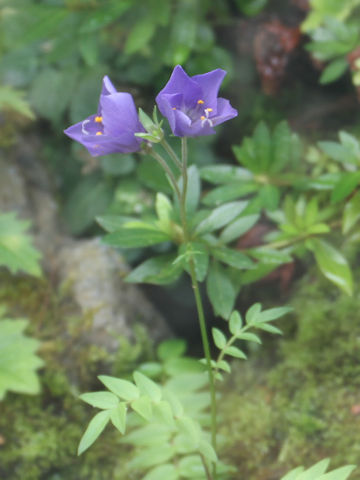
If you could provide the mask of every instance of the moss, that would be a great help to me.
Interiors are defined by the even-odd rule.
[[[132,478],[123,465],[129,456],[128,448],[120,443],[120,435],[110,426],[103,432],[101,440],[97,442],[79,459],[76,454],[78,443],[95,410],[77,399],[79,393],[100,388],[96,377],[101,372],[127,374],[136,362],[149,357],[151,345],[142,332],[138,333],[139,339],[134,345],[122,338],[120,351],[111,357],[101,348],[81,342],[82,336],[91,326],[91,319],[73,316],[74,308],[66,291],[59,291],[46,279],[34,279],[2,273],[0,277],[0,304],[5,304],[13,317],[25,316],[30,319],[28,333],[42,341],[39,354],[44,360],[45,366],[41,373],[42,394],[35,396],[8,394],[1,405],[0,426],[0,457],[0,477],[5,480],[99,480],[113,478],[120,480]]]
[[[261,351],[246,364],[238,365],[235,369],[221,404],[223,416],[222,433],[228,437],[223,449],[223,455],[238,467],[238,477],[253,480],[277,478],[286,471],[300,464],[308,466],[324,457],[331,456],[333,468],[348,463],[358,464],[360,456],[359,430],[360,426],[360,397],[359,393],[360,379],[359,349],[360,329],[360,294],[352,298],[343,295],[325,281],[319,280],[313,281],[310,275],[296,286],[291,303],[294,308],[293,322],[296,326],[291,335],[278,342],[272,358],[267,358],[267,350]],[[353,480],[360,479],[360,473],[358,469],[352,476]],[[272,368],[265,365],[272,365],[275,357],[276,363]]]

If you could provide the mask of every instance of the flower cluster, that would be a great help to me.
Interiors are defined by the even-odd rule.
[[[218,91],[226,72],[220,68],[201,75],[189,77],[179,64],[174,70],[167,84],[156,97],[156,102],[160,111],[167,119],[173,134],[180,137],[193,137],[214,134],[214,127],[236,116],[237,112],[226,99],[218,97]],[[74,125],[65,130],[66,135],[84,145],[92,156],[98,156],[113,153],[128,153],[135,152],[141,149],[141,145],[144,140],[146,131],[139,119],[133,99],[129,93],[117,92],[109,78],[105,75],[103,82],[97,113]]]

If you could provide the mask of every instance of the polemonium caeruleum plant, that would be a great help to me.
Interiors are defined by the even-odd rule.
[[[152,119],[141,110],[137,113],[130,94],[117,92],[108,78],[104,79],[97,113],[66,130],[65,134],[83,144],[93,156],[111,153],[139,152],[152,156],[163,168],[174,193],[173,199],[158,192],[155,205],[156,217],[145,221],[137,218],[105,217],[99,219],[100,224],[110,233],[103,240],[110,245],[123,248],[137,248],[163,244],[165,252],[148,259],[129,274],[128,281],[164,284],[174,282],[184,271],[190,276],[195,298],[205,358],[195,363],[183,357],[183,344],[172,340],[160,346],[158,351],[160,362],[145,370],[134,372],[132,381],[106,376],[98,377],[108,390],[81,395],[82,400],[101,410],[91,421],[80,442],[79,454],[91,445],[110,421],[124,435],[127,428],[131,430],[127,437],[129,443],[141,449],[132,462],[133,469],[146,480],[206,479],[212,480],[238,477],[233,469],[219,461],[217,453],[217,398],[216,385],[231,368],[228,357],[246,359],[246,354],[235,344],[239,340],[262,343],[253,330],[262,330],[272,333],[282,333],[271,322],[290,311],[286,306],[264,310],[258,302],[248,309],[244,319],[239,311],[233,309],[239,286],[239,272],[254,269],[256,265],[249,256],[233,247],[233,241],[244,227],[241,215],[248,205],[248,201],[234,201],[218,204],[214,209],[204,208],[200,205],[201,187],[199,171],[195,166],[188,166],[187,138],[214,134],[216,126],[235,117],[237,113],[228,100],[218,97],[218,92],[226,71],[219,69],[200,75],[189,77],[181,66],[176,66],[169,81],[156,97],[157,108],[168,121],[173,134],[181,139],[181,159],[167,142],[155,108]],[[212,340],[219,351],[215,359],[211,359],[210,346],[199,283],[204,282],[214,311],[227,322],[229,334],[216,328],[212,329]],[[327,461],[323,461],[303,473],[298,468],[290,473],[282,480],[327,480],[345,480],[353,467],[345,467],[326,474]],[[245,170],[230,167],[231,172],[237,175]],[[153,380],[160,375],[162,384]]]

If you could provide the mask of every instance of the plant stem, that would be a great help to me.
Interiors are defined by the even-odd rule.
[[[195,264],[193,257],[190,257],[189,262],[190,275],[195,298],[201,335],[206,362],[206,366],[208,374],[211,400],[211,442],[214,449],[216,452],[216,399],[214,375],[211,364],[211,358],[209,342],[201,295],[196,275]],[[186,244],[189,240],[186,210],[186,199],[188,183],[187,168],[187,138],[183,136],[181,140],[182,152],[182,176],[183,181],[180,205],[180,209],[184,235],[184,240]],[[213,469],[213,479],[216,480],[216,465],[214,462]]]
[[[204,458],[203,455],[200,454],[200,456],[205,472],[207,480],[213,480],[213,478],[211,474]]]
[[[162,156],[158,154],[155,150],[151,150],[150,154],[153,158],[157,160],[157,161],[165,171],[169,178],[170,182],[172,185],[177,195],[180,205],[182,200],[182,196],[177,182],[175,177],[173,173]]]
[[[179,169],[181,172],[182,170],[182,164],[177,155],[173,149],[165,139],[165,137],[160,143],[169,155]]]

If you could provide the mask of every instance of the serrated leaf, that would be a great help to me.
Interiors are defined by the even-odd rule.
[[[123,228],[123,229],[107,235],[103,238],[104,243],[112,246],[124,248],[134,248],[145,247],[165,242],[170,240],[169,236],[163,232],[157,230],[153,230],[149,228]]]
[[[335,284],[347,294],[352,296],[353,288],[353,283],[352,274],[346,259],[342,255],[341,253],[328,243],[322,240],[315,238],[311,240],[311,248],[314,252],[315,258],[320,269],[325,276],[327,278]]]
[[[152,417],[152,403],[151,399],[147,396],[146,395],[142,395],[131,402],[131,406],[133,410],[139,414],[140,416],[149,421]]]
[[[245,207],[244,202],[232,202],[220,206],[214,209],[207,218],[204,219],[196,228],[196,233],[199,235],[211,232],[212,231],[217,230],[228,224],[231,221],[237,216],[238,216]]]
[[[80,399],[96,408],[105,409],[110,409],[114,408],[118,405],[119,401],[118,397],[112,393],[104,391],[105,392],[97,392],[87,393],[80,395]]]
[[[39,277],[41,274],[41,269],[39,264],[40,252],[33,247],[30,236],[24,232],[29,228],[29,222],[17,219],[15,213],[0,214],[0,266],[5,266],[13,273],[20,271]]]
[[[225,354],[232,356],[236,358],[245,359],[247,359],[247,357],[244,352],[243,352],[237,347],[233,346],[229,346],[224,349]]]
[[[27,337],[23,334],[28,322],[21,319],[0,319],[0,400],[4,398],[6,391],[11,391],[20,393],[33,394],[39,393],[40,385],[36,370],[43,365],[42,360],[34,354],[40,345],[37,340]]]
[[[225,335],[218,329],[216,328],[212,328],[212,334],[214,341],[215,345],[221,350],[224,348],[227,342]]]
[[[120,379],[114,377],[102,375],[98,377],[101,382],[113,393],[123,399],[127,401],[131,401],[139,397],[139,391],[137,387],[132,383],[126,380]]]
[[[228,319],[233,309],[237,293],[235,288],[226,272],[220,266],[215,264],[216,265],[211,266],[207,278],[206,286],[209,298],[214,310],[215,314],[219,315],[225,319]]]
[[[126,421],[127,407],[126,403],[122,402],[118,404],[116,408],[112,409],[110,412],[110,417],[111,421],[116,428],[121,432],[119,433],[125,434],[126,428]]]
[[[136,384],[139,389],[141,395],[142,394],[148,396],[155,402],[159,402],[162,396],[161,389],[154,381],[148,378],[143,374],[136,370],[133,375]]]
[[[78,455],[80,455],[92,445],[102,432],[108,423],[110,418],[110,412],[107,410],[97,413],[90,422],[80,441],[78,449]]]
[[[172,358],[176,358],[181,357],[185,353],[187,346],[185,340],[181,339],[169,339],[161,342],[157,349],[157,355],[160,360],[165,361]]]

